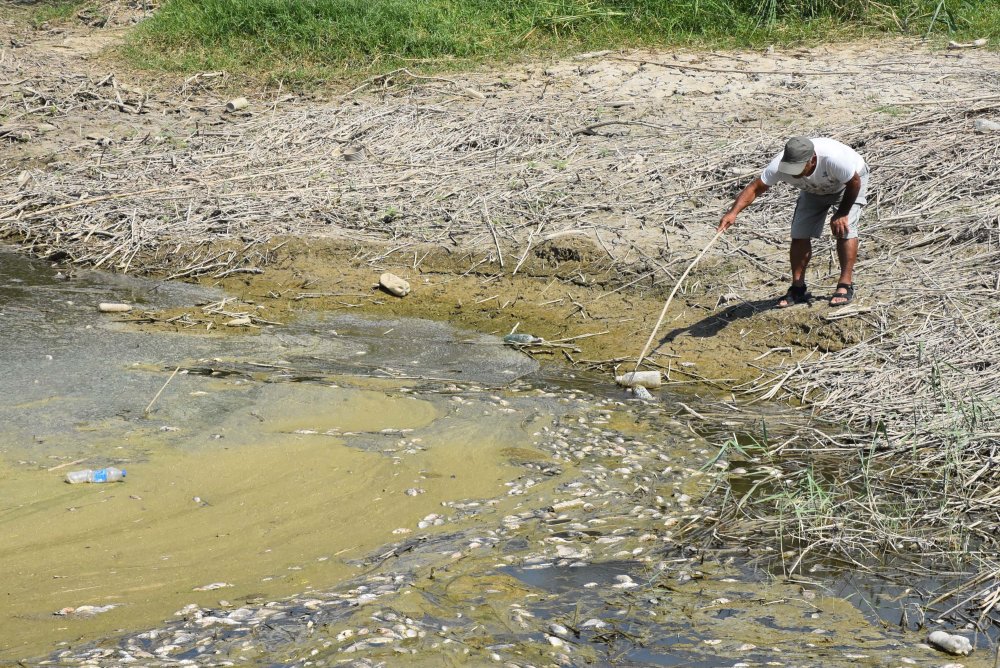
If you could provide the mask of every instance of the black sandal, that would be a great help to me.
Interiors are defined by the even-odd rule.
[[[828,305],[835,308],[845,306],[853,301],[854,293],[854,284],[838,283],[834,293],[831,297]],[[837,298],[845,299],[844,301],[835,303],[833,300]],[[842,288],[845,292],[839,295],[838,293]]]
[[[807,285],[797,286],[793,284],[789,288],[785,295],[779,298],[775,306],[776,308],[783,309],[797,304],[808,303],[812,296],[807,290]],[[780,302],[784,300],[784,305]]]

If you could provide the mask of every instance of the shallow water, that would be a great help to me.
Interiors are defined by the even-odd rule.
[[[98,301],[134,301],[153,309],[219,299],[221,295],[198,288],[86,273],[62,282],[49,266],[0,253],[0,311],[5,333],[0,380],[0,565],[6,603],[0,621],[0,663],[56,651],[53,662],[167,665],[181,659],[214,666],[234,656],[256,663],[324,665],[358,657],[398,665],[474,665],[501,660],[521,665],[850,665],[942,665],[942,656],[917,645],[918,636],[868,624],[867,610],[817,588],[779,582],[742,566],[749,555],[739,550],[703,551],[674,540],[674,526],[703,520],[705,511],[687,499],[706,491],[709,478],[699,473],[714,451],[707,440],[675,417],[670,394],[651,406],[631,402],[603,379],[544,369],[492,338],[417,320],[377,321],[315,315],[248,335],[145,333],[95,311]],[[60,481],[67,470],[109,464],[129,470],[124,484],[68,486]],[[840,579],[848,595],[873,584]],[[114,606],[90,617],[76,612],[81,606]],[[549,627],[554,622],[570,630],[561,641]],[[143,410],[162,389],[148,416]],[[964,665],[988,665],[975,656]]]
[[[406,322],[408,337],[387,338],[390,323],[362,323],[345,319],[306,323],[248,338],[135,333],[95,309],[98,301],[140,301],[152,309],[219,297],[184,285],[158,285],[87,274],[65,282],[54,278],[55,269],[4,254],[0,282],[7,336],[0,360],[6,371],[0,379],[0,412],[3,462],[0,466],[0,517],[5,537],[0,552],[7,588],[0,657],[38,654],[54,643],[157,622],[188,602],[218,601],[220,592],[193,593],[195,588],[224,580],[223,596],[234,600],[294,593],[317,580],[330,583],[348,573],[344,558],[358,557],[393,538],[393,529],[413,525],[447,499],[497,494],[511,474],[506,451],[523,443],[523,423],[543,421],[551,409],[538,402],[516,413],[491,414],[488,430],[480,423],[484,410],[457,406],[446,394],[422,398],[401,390],[395,362],[409,377],[455,375],[487,385],[511,379],[536,368],[530,360],[496,344],[472,364],[469,344],[444,340],[452,332],[433,323]],[[128,470],[126,483],[68,486],[60,482],[67,471],[113,464]],[[172,378],[147,418],[142,412],[177,367],[227,368],[226,372],[182,373]],[[117,607],[92,618],[76,619],[51,613],[84,605]],[[407,498],[404,490],[420,488],[421,494]],[[280,382],[312,376],[313,382]]]

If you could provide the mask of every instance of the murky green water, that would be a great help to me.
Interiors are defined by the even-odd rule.
[[[418,320],[375,322],[319,314],[251,336],[142,333],[95,309],[100,301],[129,301],[163,309],[221,297],[201,289],[89,273],[60,281],[54,268],[0,252],[0,314],[5,344],[0,355],[0,565],[5,603],[0,621],[0,662],[53,653],[58,663],[171,665],[179,659],[210,666],[233,662],[330,665],[358,657],[388,665],[474,665],[504,661],[522,665],[942,665],[941,655],[917,645],[918,636],[871,625],[860,608],[815,586],[776,582],[743,566],[751,556],[732,545],[710,550],[684,544],[677,529],[706,517],[697,502],[710,480],[699,472],[714,450],[678,418],[668,395],[652,406],[629,401],[604,380],[545,370],[497,340]],[[129,470],[124,484],[68,486],[61,479],[67,470],[110,464]],[[964,665],[988,665],[975,656]]]

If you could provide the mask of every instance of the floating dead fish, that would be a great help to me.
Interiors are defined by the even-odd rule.
[[[636,398],[645,401],[652,401],[654,398],[647,388],[641,385],[638,385],[630,389]]]
[[[931,646],[950,654],[955,655],[967,656],[972,653],[974,649],[969,639],[963,636],[951,634],[944,631],[934,631],[929,634],[927,641]]]
[[[117,607],[115,604],[104,605],[104,606],[83,605],[75,608],[71,607],[66,607],[53,613],[54,615],[63,616],[89,617],[109,611]]]
[[[210,591],[235,586],[231,584],[223,582],[215,582],[199,587],[194,588],[193,591]]]

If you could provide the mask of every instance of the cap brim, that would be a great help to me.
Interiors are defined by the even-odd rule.
[[[781,173],[796,176],[802,173],[809,161],[794,163],[781,162],[778,166],[778,171]]]

